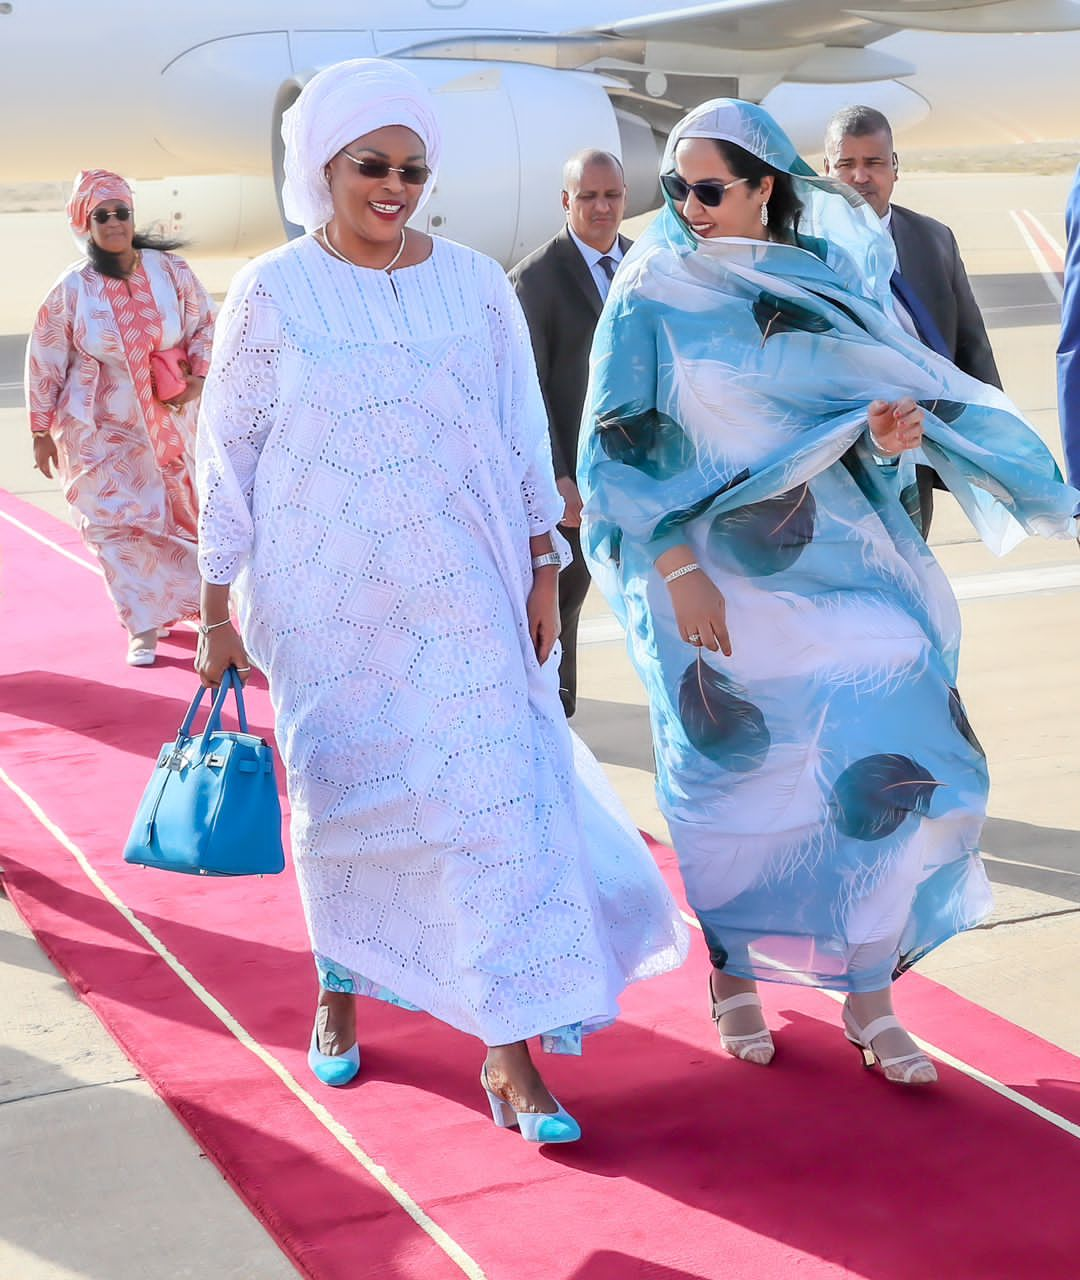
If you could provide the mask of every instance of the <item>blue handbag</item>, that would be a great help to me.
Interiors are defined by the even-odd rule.
[[[225,876],[276,874],[284,870],[280,807],[271,748],[262,737],[249,733],[239,677],[231,666],[224,674],[203,733],[192,736],[191,730],[206,689],[200,688],[192,702],[174,742],[163,744],[156,767],[142,798],[124,852],[125,862],[190,874]],[[230,688],[234,694],[241,731],[235,732],[220,729],[221,716]]]

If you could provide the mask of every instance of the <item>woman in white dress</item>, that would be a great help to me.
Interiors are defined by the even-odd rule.
[[[488,1045],[483,1077],[494,1119],[533,1141],[572,1141],[581,1131],[543,1085],[525,1042],[539,1034],[548,1050],[579,1052],[582,1033],[610,1023],[627,982],[675,967],[685,954],[685,930],[654,865],[587,752],[569,734],[559,701],[556,659],[559,496],[550,462],[546,418],[523,316],[500,266],[478,253],[405,227],[435,180],[440,140],[431,97],[415,75],[379,60],[356,60],[319,73],[286,116],[285,212],[310,234],[256,260],[237,277],[222,312],[200,420],[198,455],[203,631],[197,665],[204,682],[215,684],[230,663],[246,674],[250,657],[268,672],[292,808],[293,852],[321,987],[308,1062],[326,1084],[346,1084],[359,1069],[354,996],[361,994],[424,1010]],[[244,642],[228,620],[232,584]]]

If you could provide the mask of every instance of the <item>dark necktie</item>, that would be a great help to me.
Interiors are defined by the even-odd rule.
[[[953,360],[953,352],[949,349],[941,332],[930,313],[916,293],[897,269],[891,278],[890,284],[893,293],[909,314],[923,344],[949,360]]]
[[[598,264],[605,273],[609,285],[613,278],[618,263],[609,255],[604,255],[598,260]]]

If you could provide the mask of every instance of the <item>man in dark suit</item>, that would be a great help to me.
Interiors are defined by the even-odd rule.
[[[935,219],[891,203],[891,196],[900,172],[889,121],[880,111],[864,106],[851,106],[837,113],[827,125],[825,141],[825,171],[856,189],[879,216],[895,242],[898,264],[891,283],[898,317],[908,332],[975,378],[1000,388],[1001,382],[987,334],[951,229]],[[922,531],[928,536],[933,506],[933,487],[943,487],[930,467],[918,467]]]
[[[576,708],[576,656],[578,620],[591,580],[580,549],[581,500],[575,480],[579,426],[587,387],[589,356],[595,328],[615,270],[631,242],[618,233],[627,198],[622,166],[616,157],[604,151],[585,151],[569,159],[564,170],[562,201],[567,217],[566,228],[515,266],[509,275],[527,318],[541,386],[547,408],[555,474],[566,509],[560,529],[573,548],[573,563],[560,574],[559,586],[563,655],[560,667],[560,694],[568,718]]]

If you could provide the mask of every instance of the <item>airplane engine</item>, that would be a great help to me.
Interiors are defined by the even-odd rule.
[[[210,256],[251,257],[280,244],[284,237],[275,188],[271,177],[235,175],[186,175],[178,177],[136,182],[134,191],[138,226],[172,238],[179,238],[194,253]]]

